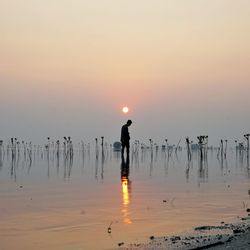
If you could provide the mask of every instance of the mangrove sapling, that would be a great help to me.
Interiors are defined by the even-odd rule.
[[[3,164],[3,142],[4,141],[0,140],[0,172],[2,170]]]
[[[204,136],[199,136],[197,137],[198,141],[199,148],[200,152],[200,157],[202,161],[204,156],[203,153],[203,146],[208,144],[208,136],[202,135]]]
[[[189,138],[190,137],[186,137],[187,150],[188,160],[189,162],[191,159],[191,152],[190,143],[191,145]]]
[[[60,142],[58,139],[56,142],[56,152],[57,160],[59,157],[59,152],[60,146]]]
[[[250,134],[245,134],[244,137],[247,141],[247,148],[246,148],[248,152],[249,150],[249,140]]]
[[[153,149],[153,141],[154,140],[150,139],[149,139],[151,152]]]
[[[175,152],[177,155],[177,151],[179,147],[181,141],[181,137],[178,142],[176,147]]]
[[[221,158],[222,158],[224,153],[224,149],[223,140],[221,138]]]
[[[112,220],[108,228],[107,232],[110,234],[111,234],[112,230],[111,231],[111,226],[113,223],[113,222]]]
[[[104,138],[104,136],[101,136],[101,146],[103,149],[104,142],[103,144]]]
[[[99,152],[98,139],[99,138],[95,138],[95,149],[96,159],[98,159]]]
[[[168,156],[169,159],[170,152],[169,151],[170,149],[168,143],[168,139],[165,139],[166,145]]]
[[[224,157],[226,160],[227,152],[227,144],[228,140],[225,140],[225,144]]]

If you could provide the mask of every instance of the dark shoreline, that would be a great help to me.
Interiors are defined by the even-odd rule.
[[[221,225],[215,226],[202,226],[194,228],[189,234],[183,235],[177,235],[157,237],[158,236],[150,236],[148,241],[144,243],[138,243],[124,244],[123,242],[119,243],[117,249],[127,250],[138,249],[152,250],[155,249],[166,249],[173,250],[171,249],[186,250],[216,249],[218,250],[227,249],[250,249],[250,216],[242,218],[240,222],[234,223],[226,224],[222,221]]]

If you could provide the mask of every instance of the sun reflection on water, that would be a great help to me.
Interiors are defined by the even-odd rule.
[[[121,171],[121,182],[122,186],[123,204],[122,212],[123,216],[123,220],[125,224],[132,224],[132,221],[130,217],[129,207],[131,194],[131,183],[128,177],[129,177],[129,158],[128,156],[125,163],[123,156],[122,158]]]
[[[123,205],[128,205],[130,203],[128,189],[128,179],[126,177],[122,177],[122,183],[123,199]]]

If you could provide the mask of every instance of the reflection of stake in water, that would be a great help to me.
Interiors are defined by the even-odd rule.
[[[207,182],[208,178],[208,167],[207,156],[207,152],[208,136],[206,136],[202,135],[204,136],[199,136],[197,137],[198,141],[199,148],[198,165],[198,173],[199,181],[198,185],[200,185],[201,182]]]
[[[84,143],[85,142],[81,141],[81,149],[82,163],[82,170],[81,168],[82,172],[83,173],[84,166],[85,160],[85,148]]]
[[[247,157],[246,155],[247,159],[247,167],[249,170],[249,146],[250,148],[249,144],[249,140],[250,134],[245,134],[244,137],[247,141],[246,152],[247,150]]]
[[[98,167],[99,153],[98,140],[99,139],[95,138],[96,143],[95,148],[95,177],[97,180],[98,176]]]
[[[105,158],[103,146],[102,147],[102,151],[101,166],[101,179],[105,178],[104,177],[104,166]]]
[[[2,170],[3,164],[3,157],[4,153],[3,142],[4,141],[0,140],[0,172]]]
[[[122,187],[123,203],[123,207],[122,211],[123,215],[123,220],[125,224],[131,224],[132,222],[131,218],[130,217],[129,208],[131,192],[131,183],[129,179],[129,158],[128,156],[125,163],[124,157],[122,157],[121,172],[121,181]]]
[[[166,150],[163,152],[164,156],[163,154],[164,158],[164,164],[165,176],[168,176],[169,160],[169,154],[167,157]]]
[[[150,161],[150,176],[152,176],[153,166],[153,151],[151,148],[151,152],[150,156],[151,154]]]

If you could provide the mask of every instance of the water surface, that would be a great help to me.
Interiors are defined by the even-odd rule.
[[[187,154],[185,149],[174,151],[169,155],[166,151],[146,149],[131,154],[129,159],[122,160],[120,152],[114,152],[111,148],[105,147],[102,152],[101,147],[97,151],[93,146],[83,148],[76,144],[72,159],[66,158],[62,150],[58,154],[53,150],[37,149],[33,151],[31,159],[20,150],[13,159],[12,150],[3,149],[0,158],[0,245],[1,249],[109,249],[116,248],[119,242],[132,243],[145,241],[152,235],[158,236],[182,233],[191,229],[195,226],[211,224],[218,224],[222,221],[231,222],[244,215],[246,207],[250,205],[249,195],[250,183],[250,174],[248,165],[245,155],[241,155],[233,150],[229,151],[226,158],[218,156],[216,150],[208,150],[207,159],[201,161],[197,152],[193,152],[191,161],[187,161]]]

